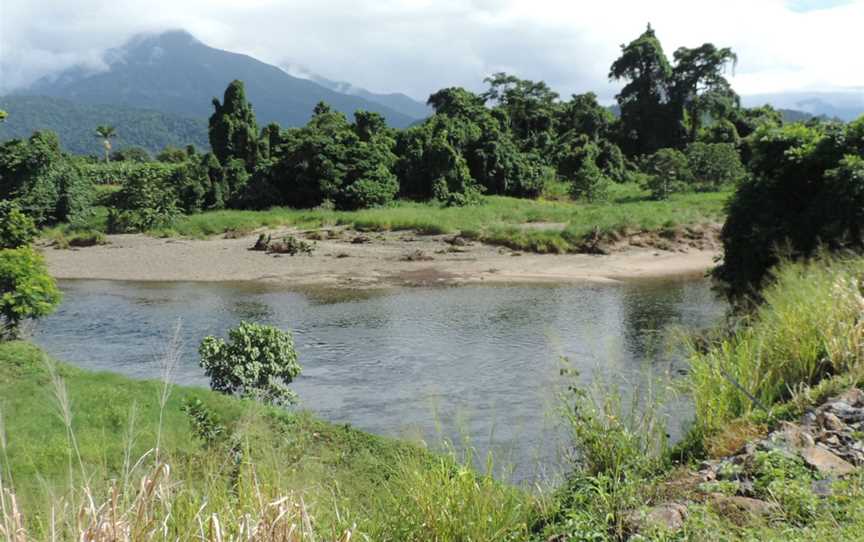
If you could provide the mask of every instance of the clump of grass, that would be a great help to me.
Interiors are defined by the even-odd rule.
[[[689,387],[696,409],[698,429],[708,434],[718,430],[727,422],[758,410],[768,410],[830,377],[841,375],[860,375],[864,332],[862,281],[864,277],[864,259],[828,260],[806,263],[785,263],[776,272],[776,281],[763,292],[764,301],[750,318],[748,324],[732,335],[705,350],[692,349]]]

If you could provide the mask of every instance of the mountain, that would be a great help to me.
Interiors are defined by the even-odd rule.
[[[347,82],[337,82],[312,74],[309,79],[327,88],[340,93],[360,97],[379,104],[416,119],[423,119],[433,114],[433,109],[426,104],[401,93],[394,93],[384,94],[374,93],[363,88],[357,87]]]
[[[367,98],[337,92],[313,81],[292,76],[281,69],[245,55],[221,50],[207,46],[185,31],[170,31],[161,34],[136,36],[120,48],[109,50],[105,55],[106,70],[96,72],[75,68],[42,79],[20,94],[49,96],[92,105],[107,104],[159,111],[196,118],[208,118],[212,112],[212,97],[221,98],[227,85],[236,78],[244,81],[248,98],[253,106],[260,125],[276,122],[283,126],[298,126],[307,123],[317,102],[325,101],[335,109],[350,115],[360,108],[383,114],[391,126],[406,127],[419,119]]]
[[[5,122],[0,123],[0,140],[29,137],[34,131],[49,129],[58,133],[64,150],[77,154],[100,154],[102,150],[101,141],[95,137],[95,126],[107,124],[116,127],[117,136],[113,141],[114,148],[119,149],[130,146],[140,146],[155,154],[168,145],[183,147],[188,144],[194,144],[200,149],[209,149],[207,122],[202,118],[195,119],[167,113],[116,106],[98,106],[74,103],[64,99],[41,96],[9,96],[0,98],[0,108],[10,113]]]
[[[793,92],[742,96],[742,103],[748,107],[761,105],[768,103],[779,109],[790,109],[804,112],[812,116],[823,116],[827,118],[836,118],[846,121],[852,121],[864,114],[864,88],[857,88],[839,92]]]

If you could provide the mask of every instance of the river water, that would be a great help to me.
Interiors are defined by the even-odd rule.
[[[680,374],[686,367],[681,351],[669,346],[679,330],[705,329],[721,319],[726,305],[714,296],[706,280],[668,280],[610,284],[410,288],[375,291],[282,288],[257,284],[211,283],[141,283],[98,281],[61,281],[65,297],[57,313],[40,321],[34,340],[60,359],[90,369],[111,371],[137,378],[159,378],[161,369],[159,357],[179,321],[183,356],[173,378],[179,384],[206,386],[207,381],[198,365],[197,346],[205,335],[222,335],[242,320],[273,324],[293,332],[303,373],[291,386],[300,396],[300,406],[331,422],[346,423],[376,434],[424,439],[435,446],[448,439],[458,447],[473,446],[481,453],[495,451],[497,465],[509,465],[511,480],[525,482],[554,477],[561,469],[567,439],[559,411],[559,395],[571,381],[561,375],[562,366],[578,369],[582,384],[602,378],[627,390],[642,390],[649,374]],[[669,411],[669,431],[674,438],[689,415],[686,401],[679,400]]]

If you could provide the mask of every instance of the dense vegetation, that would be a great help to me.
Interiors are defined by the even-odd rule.
[[[50,129],[58,134],[64,150],[77,155],[100,155],[101,149],[98,139],[93,136],[96,125],[105,124],[117,127],[118,133],[115,143],[115,148],[140,147],[156,154],[168,145],[179,146],[193,144],[201,148],[208,147],[206,120],[181,115],[116,105],[88,105],[57,98],[42,96],[10,96],[0,97],[0,107],[8,111],[9,115],[8,123],[0,124],[0,141],[29,137],[33,132]]]

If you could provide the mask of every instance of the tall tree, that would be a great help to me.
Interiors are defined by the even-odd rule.
[[[209,135],[210,143],[214,153],[224,166],[233,159],[239,159],[244,161],[249,172],[253,170],[258,158],[258,128],[252,105],[246,100],[244,82],[235,79],[228,86],[225,91],[222,103],[216,98],[213,99],[214,112],[209,121]]]
[[[117,135],[114,127],[106,125],[101,125],[96,127],[96,135],[103,140],[103,147],[105,155],[105,160],[107,164],[110,160],[110,154],[112,147],[110,139]]]
[[[733,68],[737,62],[737,55],[729,48],[718,48],[709,42],[697,48],[680,48],[674,53],[675,65],[672,72],[671,101],[675,117],[683,120],[684,127],[687,131],[687,140],[691,142],[696,140],[700,128],[705,118],[709,117],[715,121],[728,120],[740,104],[739,98],[724,75],[727,66],[731,64]]]
[[[482,95],[483,99],[494,104],[497,109],[505,113],[504,123],[522,150],[547,153],[554,142],[554,134],[553,130],[559,95],[550,89],[545,83],[526,80],[501,72],[492,75],[484,80],[489,86],[489,90]]]
[[[670,146],[675,139],[675,121],[669,110],[669,82],[672,75],[672,68],[650,23],[645,32],[629,44],[621,46],[622,54],[610,68],[609,79],[617,81],[623,80],[628,82],[616,97],[621,109],[620,125],[622,146],[630,155],[643,154],[650,154],[661,148]]]

